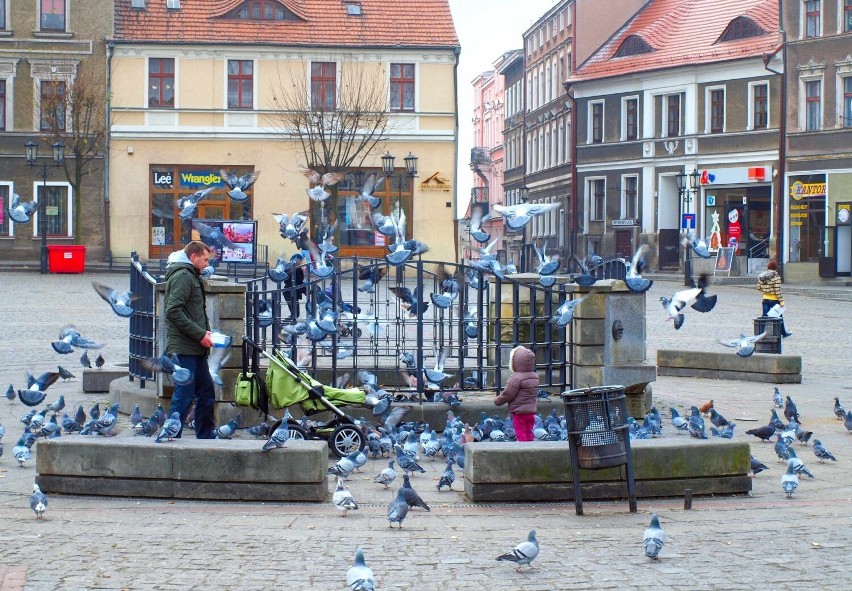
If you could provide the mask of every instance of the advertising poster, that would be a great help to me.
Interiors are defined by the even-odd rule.
[[[254,263],[256,247],[256,222],[243,220],[198,220],[210,228],[203,237],[196,229],[192,229],[192,238],[203,242],[214,249],[216,253],[215,261],[229,263]]]

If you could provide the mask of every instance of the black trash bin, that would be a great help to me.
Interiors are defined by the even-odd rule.
[[[766,336],[755,343],[755,352],[763,353],[778,354],[782,354],[781,318],[775,317],[762,316],[754,318],[754,334],[758,335],[766,331]]]
[[[636,512],[635,490],[627,418],[626,397],[624,387],[619,385],[570,390],[562,394],[564,404],[572,466],[575,508],[578,516],[583,514],[579,472],[580,468],[593,470],[626,465],[629,502],[631,512]]]

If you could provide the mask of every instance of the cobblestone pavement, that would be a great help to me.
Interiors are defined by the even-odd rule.
[[[6,427],[5,453],[0,460],[0,589],[263,589],[324,590],[345,589],[345,573],[359,544],[381,590],[493,588],[533,591],[572,589],[773,589],[850,589],[849,559],[852,535],[852,437],[832,415],[833,396],[852,408],[852,394],[846,372],[851,339],[838,307],[846,304],[801,296],[787,297],[788,327],[795,335],[784,342],[785,353],[803,355],[803,384],[780,386],[797,402],[805,424],[838,458],[838,462],[819,466],[809,447],[795,446],[817,478],[802,482],[793,500],[785,499],[779,484],[782,470],[770,445],[751,440],[753,454],[771,468],[755,478],[751,495],[734,497],[699,497],[687,512],[681,499],[639,500],[639,515],[630,515],[626,502],[585,502],[585,516],[577,517],[568,503],[472,504],[462,494],[459,480],[451,492],[438,493],[435,486],[443,462],[424,461],[428,473],[413,477],[413,485],[433,508],[429,513],[412,509],[401,530],[387,528],[386,506],[394,494],[369,481],[386,463],[374,460],[348,482],[361,507],[344,518],[329,504],[232,503],[97,498],[51,495],[45,519],[36,521],[27,503],[35,472],[33,467],[18,468],[11,456],[25,408],[0,399],[0,421]],[[65,323],[74,323],[86,337],[105,342],[103,353],[108,362],[124,361],[127,353],[126,322],[112,315],[89,286],[92,279],[120,287],[128,285],[126,275],[44,275],[0,272],[0,386],[21,385],[27,366],[37,373],[55,368],[57,362],[77,373],[78,355],[59,356],[48,345]],[[757,291],[740,287],[710,288],[720,296],[717,308],[708,314],[689,313],[682,329],[675,333],[657,299],[680,286],[658,281],[647,296],[648,360],[658,348],[721,349],[714,340],[751,331],[751,319],[761,308]],[[771,406],[771,384],[661,377],[654,386],[654,399],[661,411],[713,399],[721,413],[738,423],[736,437],[767,420]],[[523,540],[530,529],[536,529],[542,549],[533,571],[520,573],[493,558]],[[641,538],[652,511],[659,514],[668,539],[658,563],[643,556]],[[51,386],[48,401],[64,392],[70,408],[105,397],[83,394],[79,379]],[[676,437],[668,426],[665,437]]]

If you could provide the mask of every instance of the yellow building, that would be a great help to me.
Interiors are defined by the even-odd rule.
[[[214,2],[118,1],[116,5],[115,41],[110,46],[110,140],[109,187],[110,250],[118,257],[137,250],[141,256],[158,257],[181,247],[192,237],[190,224],[179,217],[176,201],[201,189],[214,189],[198,205],[194,218],[213,220],[257,220],[257,243],[269,246],[269,259],[294,253],[294,245],[280,236],[273,214],[309,211],[314,231],[321,217],[338,222],[336,240],[341,255],[384,256],[389,239],[376,232],[369,223],[369,205],[353,196],[369,174],[383,175],[382,155],[395,155],[395,172],[374,195],[381,197],[383,214],[403,212],[408,236],[430,245],[429,260],[456,260],[453,221],[456,203],[458,41],[447,0],[425,0],[408,4],[386,0],[221,0]],[[310,200],[302,167],[345,175],[323,204]],[[260,172],[243,201],[232,200],[220,173],[223,169],[238,176]],[[409,178],[403,158],[416,155],[417,177]]]

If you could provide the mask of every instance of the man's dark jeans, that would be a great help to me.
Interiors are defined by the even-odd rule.
[[[175,386],[169,411],[169,415],[179,411],[182,425],[184,424],[194,399],[195,401],[195,409],[194,420],[196,439],[209,439],[214,437],[213,433],[215,429],[213,418],[213,410],[215,398],[215,391],[213,382],[210,374],[206,356],[190,355],[184,355],[178,354],[180,366],[187,368],[193,376],[193,380],[189,384]],[[179,438],[182,433],[182,427],[177,436]]]

